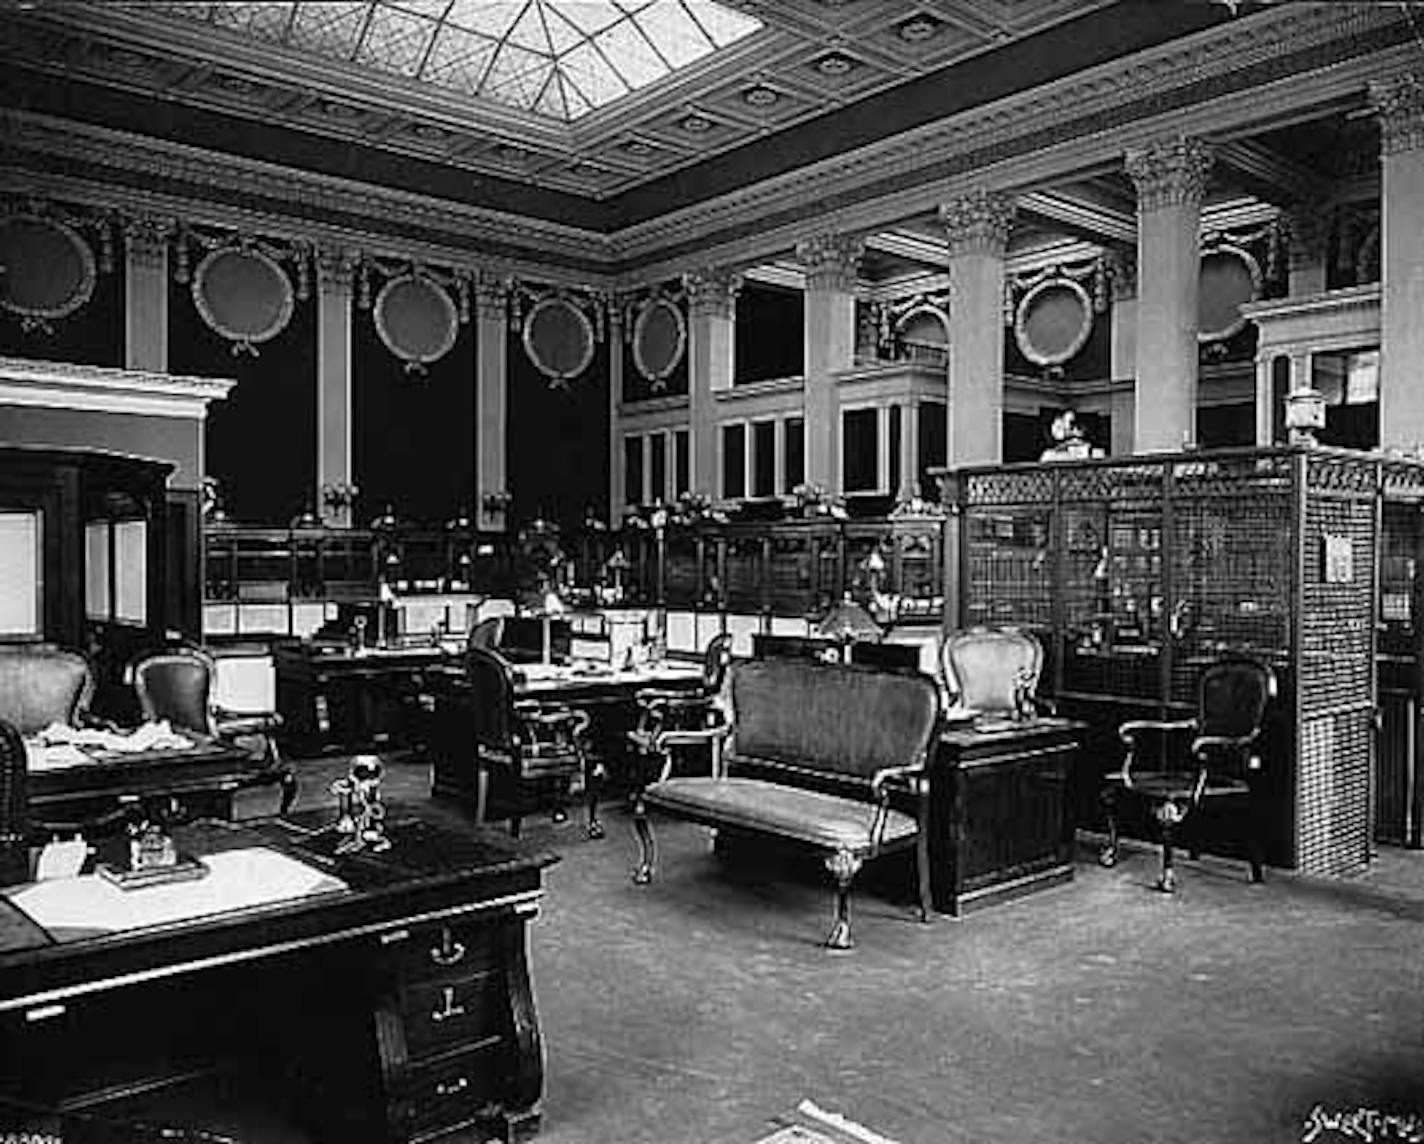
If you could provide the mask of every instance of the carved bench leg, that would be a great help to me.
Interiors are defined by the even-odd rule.
[[[655,858],[655,843],[652,828],[647,816],[645,799],[640,791],[634,796],[633,811],[633,824],[639,848],[639,860],[633,874],[633,881],[637,884],[643,885],[651,883]]]
[[[864,862],[860,857],[846,850],[839,850],[825,857],[825,866],[836,882],[836,914],[834,923],[824,943],[827,948],[835,950],[848,950],[853,948],[850,920],[850,889],[853,879]]]

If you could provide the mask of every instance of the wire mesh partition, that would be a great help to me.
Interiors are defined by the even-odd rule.
[[[1235,450],[958,470],[943,476],[943,497],[959,522],[953,542],[959,590],[952,612],[959,624],[1013,623],[1037,632],[1049,654],[1044,678],[1065,712],[1087,720],[1092,726],[1074,794],[1081,825],[1096,820],[1100,778],[1121,761],[1115,726],[1129,717],[1190,715],[1203,669],[1226,651],[1247,652],[1274,667],[1281,687],[1266,733],[1267,766],[1260,785],[1268,861],[1314,874],[1337,875],[1367,862],[1373,836],[1377,685],[1376,628],[1383,599],[1398,614],[1414,596],[1415,553],[1394,557],[1387,594],[1379,573],[1385,521],[1408,520],[1412,531],[1393,545],[1419,544],[1418,508],[1405,515],[1397,505],[1424,501],[1424,464],[1340,450],[1304,448]],[[1409,671],[1394,671],[1418,712],[1418,656]],[[1396,736],[1413,775],[1413,732]],[[1206,849],[1228,847],[1224,837],[1202,839]]]

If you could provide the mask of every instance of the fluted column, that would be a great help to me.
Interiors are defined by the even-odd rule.
[[[1424,359],[1424,83],[1415,75],[1370,84],[1370,101],[1379,118],[1381,134],[1382,187],[1381,192],[1381,365],[1379,414],[1382,447],[1412,448],[1424,443],[1424,402],[1418,398],[1418,371]]]
[[[476,488],[476,518],[481,529],[498,530],[506,528],[508,512],[498,499],[507,495],[507,355],[509,286],[507,280],[495,274],[481,273],[475,278],[473,293],[476,318],[476,395],[475,410]]]
[[[734,366],[735,302],[742,281],[739,275],[724,268],[706,267],[684,276],[689,310],[689,391],[690,467],[692,492],[715,496],[721,491],[717,470],[717,417],[712,394],[732,387]]]
[[[805,272],[803,336],[805,480],[833,491],[841,491],[839,456],[839,409],[832,375],[853,365],[856,333],[854,288],[864,241],[858,238],[838,235],[821,235],[797,243],[796,255]]]
[[[172,221],[149,216],[125,219],[123,227],[125,243],[125,366],[130,369],[165,373],[168,368],[168,245],[172,230]]]
[[[620,412],[623,398],[625,335],[623,302],[615,297],[608,306],[609,384],[608,410],[609,424],[608,437],[609,457],[608,518],[610,523],[621,520],[625,504],[625,484],[626,478]],[[674,461],[671,455],[668,460],[669,470],[673,467]]]
[[[1125,167],[1136,188],[1138,201],[1138,284],[1134,444],[1137,452],[1174,451],[1195,441],[1198,376],[1198,294],[1200,270],[1199,238],[1201,205],[1212,160],[1210,149],[1200,140],[1176,136],[1127,153]]]
[[[1110,374],[1114,387],[1110,396],[1111,426],[1110,452],[1115,456],[1131,454],[1134,450],[1135,418],[1134,389],[1116,384],[1135,377],[1136,365],[1137,305],[1137,274],[1135,257],[1128,253],[1115,252],[1107,261],[1112,303],[1111,319]]]
[[[353,451],[351,318],[354,277],[359,258],[356,252],[340,246],[320,246],[316,251],[318,288],[317,401],[317,484],[320,491],[353,485]],[[330,523],[343,527],[352,524],[349,501],[345,505],[335,502],[329,507],[318,506]]]
[[[1015,212],[1013,197],[981,189],[941,204],[938,214],[948,240],[951,295],[949,331],[947,462],[950,466],[998,463],[1002,458],[1004,346],[1004,258]]]

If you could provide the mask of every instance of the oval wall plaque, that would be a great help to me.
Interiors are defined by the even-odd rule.
[[[1256,300],[1261,290],[1261,271],[1255,258],[1246,250],[1231,245],[1218,245],[1204,254],[1200,262],[1198,314],[1198,341],[1215,342],[1231,338],[1245,326],[1247,320],[1240,310],[1241,305]]]
[[[636,367],[645,379],[655,382],[663,381],[678,367],[684,355],[686,343],[686,326],[681,312],[677,305],[664,297],[647,301],[640,310],[635,320],[633,332],[633,356]]]
[[[458,313],[454,301],[440,284],[422,275],[408,274],[390,279],[380,290],[372,310],[378,335],[391,352],[406,363],[409,370],[415,370],[444,356],[454,345],[458,336]]]
[[[289,278],[273,258],[255,249],[226,248],[212,251],[203,258],[193,274],[191,290],[195,305],[206,323],[216,332],[233,343],[232,351],[256,353],[256,345],[269,340],[283,331],[289,323],[294,305],[293,289]]]
[[[1014,327],[1015,339],[1020,351],[1028,361],[1041,366],[1057,366],[1068,362],[1084,347],[1093,327],[1093,310],[1091,300],[1083,286],[1073,279],[1058,277],[1037,283],[1022,296],[1016,309]]]
[[[595,334],[590,320],[582,310],[568,299],[555,296],[542,299],[531,308],[524,322],[522,339],[528,357],[539,370],[557,384],[561,385],[583,373],[592,361],[595,348]]]
[[[0,220],[0,264],[6,268],[0,295],[0,307],[20,316],[26,328],[47,327],[50,321],[68,316],[87,303],[92,296],[96,278],[95,260],[90,247],[74,229],[64,223],[32,215],[15,215]]]

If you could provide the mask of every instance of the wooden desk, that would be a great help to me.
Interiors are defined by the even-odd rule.
[[[274,902],[110,933],[43,929],[14,905],[15,886],[0,898],[0,1095],[48,1106],[99,1108],[211,1069],[226,1076],[256,1070],[275,1104],[321,1141],[384,1143],[431,1140],[477,1124],[507,1139],[536,1130],[542,1089],[542,1048],[526,960],[525,922],[537,912],[543,868],[556,859],[422,804],[389,807],[389,851],[335,857],[333,834],[312,832],[332,818],[328,811],[242,824],[204,822],[178,832],[180,847],[208,858],[248,847],[295,860],[344,882]],[[126,891],[133,896],[168,891],[164,888]]]
[[[955,916],[1071,879],[1073,874],[1074,830],[1070,781],[1084,725],[1065,719],[1037,718],[986,732],[967,726],[943,731],[931,769],[930,850],[934,908]]]
[[[171,796],[179,799],[188,815],[231,818],[233,793],[262,779],[266,764],[234,746],[214,741],[195,739],[190,750],[155,750],[129,754],[109,753],[96,756],[92,762],[54,767],[32,765],[27,775],[29,814],[36,822],[72,822],[101,815],[121,803]]]

